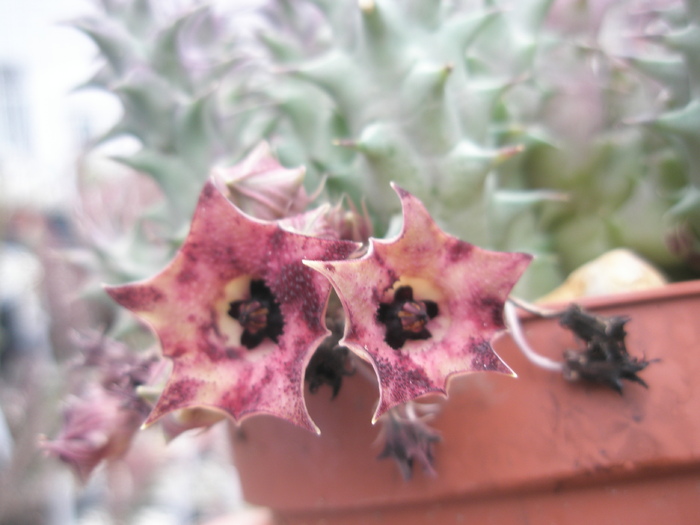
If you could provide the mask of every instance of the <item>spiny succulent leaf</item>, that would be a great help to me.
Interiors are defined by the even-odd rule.
[[[144,148],[131,156],[114,156],[114,160],[118,161],[151,177],[162,188],[172,212],[176,215],[175,219],[184,220],[191,215],[196,203],[195,197],[202,181],[198,179],[196,173],[181,162],[177,157],[159,152],[152,149]]]
[[[357,247],[354,243],[313,238],[284,231],[275,223],[255,220],[236,209],[209,180],[202,191],[187,239],[174,259],[161,273],[146,281],[106,288],[111,297],[151,326],[160,339],[163,355],[173,360],[173,370],[162,395],[145,424],[150,424],[170,412],[185,408],[202,407],[220,410],[237,420],[258,413],[272,414],[309,430],[317,430],[308,413],[303,398],[304,370],[315,348],[328,333],[323,319],[331,286],[323,277],[302,264],[301,259],[343,259]],[[267,338],[252,348],[244,346],[245,329],[229,312],[233,302],[250,299],[255,281],[264,283],[274,297],[283,320],[282,333],[276,336],[276,342]]]
[[[374,421],[392,407],[431,392],[447,394],[447,381],[451,375],[481,371],[495,371],[508,374],[512,373],[491,348],[491,341],[504,327],[502,313],[505,300],[531,259],[530,255],[487,251],[448,235],[439,229],[421,202],[406,191],[394,186],[401,199],[404,221],[402,232],[391,241],[371,239],[368,253],[359,259],[329,262],[304,261],[331,281],[345,308],[346,324],[344,336],[340,343],[371,363],[379,379],[380,398],[374,417]],[[435,302],[438,312],[425,325],[431,337],[420,340],[408,340],[399,348],[392,347],[388,341],[388,327],[380,321],[382,305],[397,299],[394,294],[404,286],[411,286],[415,301]]]
[[[479,35],[482,31],[500,15],[495,9],[477,13],[459,13],[450,17],[444,24],[442,31],[442,37],[446,43],[462,54]]]
[[[668,112],[661,116],[652,125],[668,136],[686,156],[689,166],[688,175],[695,185],[700,185],[700,100],[694,100],[682,109]]]
[[[688,72],[693,86],[697,86],[700,79],[700,58],[697,56],[700,52],[700,25],[691,24],[675,32],[670,32],[662,37],[662,40],[669,46],[676,49],[682,53],[686,61]]]
[[[191,86],[189,80],[189,76],[182,61],[180,56],[179,41],[182,29],[189,17],[181,17],[170,26],[165,28],[157,35],[152,53],[152,60],[155,70],[162,76],[172,81],[174,85],[189,92]]]
[[[668,211],[669,215],[680,218],[685,218],[691,215],[697,214],[698,210],[700,210],[700,188],[689,186],[682,192],[682,196]]]
[[[363,103],[372,102],[364,96],[367,92],[366,73],[362,72],[348,54],[340,50],[333,50],[327,54],[290,72],[292,76],[306,80],[326,91],[335,101],[343,114],[352,115],[353,108],[361,107]]]
[[[670,58],[630,57],[625,60],[646,75],[661,82],[670,93],[670,104],[676,106],[680,103],[684,104],[688,102],[688,98],[690,93],[687,73],[684,68],[684,63],[682,59],[676,57]]]
[[[157,17],[155,12],[153,0],[134,0],[130,2],[116,2],[115,8],[120,11],[119,16],[123,17],[123,24],[136,36],[140,39],[152,38],[153,33],[156,28],[154,23]],[[115,11],[113,19],[118,16]]]
[[[209,161],[213,156],[215,152],[223,149],[223,145],[218,143],[218,136],[215,130],[211,98],[207,95],[188,101],[179,117],[175,132],[175,141],[177,149],[193,168],[202,172],[206,172]]]
[[[177,94],[173,93],[164,79],[150,72],[144,71],[139,71],[131,74],[127,80],[120,83],[112,89],[125,107],[125,113],[122,120],[125,126],[147,146],[155,146],[165,149],[172,148],[172,119],[175,111]]]
[[[458,140],[460,136],[460,130],[456,120],[445,103],[445,85],[448,80],[453,69],[453,64],[435,64],[428,62],[420,62],[414,66],[404,82],[400,94],[401,103],[404,107],[405,112],[413,116],[404,123],[406,129],[414,138],[414,142],[425,156],[431,156],[444,155]]]
[[[135,46],[135,41],[117,24],[112,20],[108,21],[90,18],[84,18],[72,22],[72,26],[87,35],[97,46],[111,68],[119,75],[125,73],[129,66],[140,58]]]

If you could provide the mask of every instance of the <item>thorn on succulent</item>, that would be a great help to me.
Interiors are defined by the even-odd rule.
[[[507,146],[499,149],[496,158],[496,162],[503,162],[525,151],[526,147],[522,144],[517,144],[515,145]]]
[[[401,286],[394,292],[394,300],[390,303],[380,303],[377,313],[377,320],[386,325],[386,332],[385,341],[392,348],[396,350],[401,348],[407,340],[422,340],[429,339],[432,335],[426,327],[428,321],[438,315],[438,306],[434,301],[426,300],[421,301],[413,299],[413,290],[411,286]]]
[[[250,299],[231,301],[228,316],[239,321],[244,330],[241,336],[241,344],[249,350],[256,348],[266,337],[278,344],[278,338],[283,332],[284,322],[280,307],[270,290],[262,280],[252,280],[250,284]]]
[[[359,147],[359,143],[355,140],[351,139],[334,139],[332,142],[333,145],[339,147],[343,147],[352,149],[356,149]]]
[[[587,312],[577,305],[572,305],[559,316],[560,325],[572,331],[586,346],[581,351],[569,350],[565,352],[564,377],[570,380],[585,380],[607,386],[622,394],[623,387],[622,380],[632,381],[648,387],[645,381],[636,375],[654,361],[633,357],[628,353],[625,342],[626,332],[624,326],[630,319],[624,316],[601,317]]]
[[[445,83],[453,72],[455,67],[453,62],[446,62],[441,68],[439,74],[439,83],[442,87]]]

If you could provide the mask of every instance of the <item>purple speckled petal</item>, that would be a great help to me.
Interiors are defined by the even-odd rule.
[[[448,378],[454,374],[482,371],[512,372],[493,351],[491,343],[497,333],[504,330],[503,307],[509,293],[531,260],[528,254],[496,252],[485,250],[448,235],[437,226],[421,202],[411,194],[394,185],[402,203],[404,220],[402,232],[393,240],[371,239],[369,251],[362,258],[330,262],[308,261],[304,263],[328,277],[342,301],[346,315],[345,335],[340,343],[371,363],[379,379],[380,397],[373,421],[392,407],[431,392],[446,394]],[[439,314],[425,325],[433,336],[425,340],[409,340],[399,349],[393,349],[385,342],[386,326],[377,320],[379,303],[390,303],[397,288],[404,285],[412,286],[416,300],[433,300],[439,305]]]
[[[162,395],[145,424],[150,424],[167,413],[178,409],[201,406],[222,410],[237,420],[258,413],[271,414],[313,431],[319,431],[308,415],[303,396],[304,370],[316,347],[328,333],[323,320],[331,286],[324,277],[303,265],[302,259],[336,260],[345,258],[358,247],[353,243],[310,237],[282,230],[276,223],[257,220],[242,213],[209,180],[202,191],[187,239],[171,263],[158,275],[144,282],[105,288],[111,297],[150,325],[159,337],[164,355],[173,360],[173,370]],[[227,314],[230,302],[247,298],[251,280],[263,280],[278,301],[284,320],[283,332],[276,344],[268,338],[250,351],[239,343],[243,327]]]

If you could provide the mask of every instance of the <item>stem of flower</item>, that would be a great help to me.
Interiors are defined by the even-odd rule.
[[[520,300],[509,298],[504,307],[504,311],[506,322],[510,330],[513,340],[528,360],[537,366],[550,371],[562,372],[564,364],[541,355],[534,350],[530,346],[525,337],[516,310],[516,305],[528,311],[533,311],[528,307],[532,306],[539,311],[532,312],[543,317],[554,317],[553,313],[549,311],[540,309],[529,304],[527,309],[522,307]]]
[[[562,312],[554,310],[543,308],[539,306],[519,298],[513,296],[509,296],[507,301],[521,309],[542,318],[554,318],[560,316]]]

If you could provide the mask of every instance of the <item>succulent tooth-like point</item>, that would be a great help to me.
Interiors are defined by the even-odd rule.
[[[339,147],[351,149],[355,149],[356,150],[360,148],[360,144],[357,140],[349,139],[334,139],[332,142],[333,145]]]
[[[331,281],[344,307],[346,318],[344,337],[339,343],[372,364],[379,380],[380,398],[374,417],[374,422],[390,408],[431,392],[446,394],[448,378],[455,374],[483,371],[512,372],[493,351],[490,342],[504,328],[503,307],[508,294],[532,258],[525,254],[487,251],[453,237],[440,230],[419,200],[395,185],[403,207],[404,224],[401,233],[392,240],[370,239],[369,251],[360,258],[340,261],[304,261],[307,265],[322,273]]]
[[[237,420],[256,413],[272,414],[302,427],[317,431],[307,412],[303,397],[304,370],[315,349],[327,334],[324,317],[331,286],[324,278],[302,264],[303,258],[343,259],[356,249],[355,243],[305,236],[285,230],[277,223],[255,220],[232,205],[213,182],[209,180],[202,191],[189,234],[175,258],[160,274],[143,282],[106,288],[111,297],[149,324],[159,337],[164,355],[173,361],[173,371],[146,425],[175,410],[201,407],[220,411]]]

